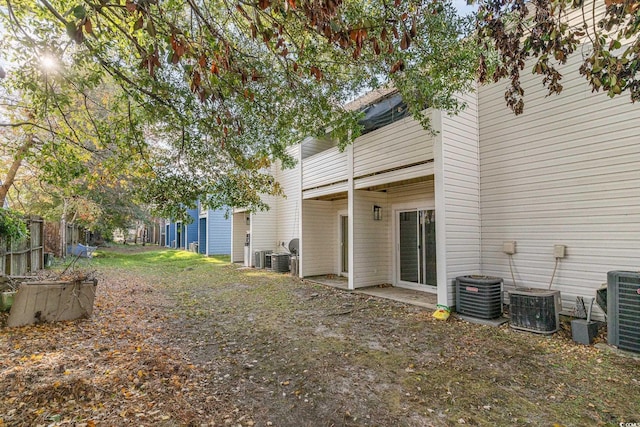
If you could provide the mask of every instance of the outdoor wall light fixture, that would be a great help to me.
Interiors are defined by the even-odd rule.
[[[382,220],[382,207],[377,205],[373,205],[373,219],[377,221]]]
[[[246,215],[246,225],[250,225],[250,215]]]

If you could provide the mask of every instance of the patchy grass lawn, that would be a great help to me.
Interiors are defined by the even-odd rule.
[[[111,425],[343,426],[550,425],[617,425],[621,422],[640,422],[640,361],[604,349],[573,344],[566,331],[550,337],[515,331],[506,326],[495,328],[475,325],[453,319],[447,322],[433,320],[430,311],[380,299],[340,291],[277,274],[228,265],[228,259],[208,258],[182,251],[124,247],[98,254],[86,267],[97,271],[99,283],[94,317],[86,320],[0,330],[0,425]]]

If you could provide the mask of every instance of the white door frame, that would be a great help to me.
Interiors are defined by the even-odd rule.
[[[425,285],[417,284],[400,280],[400,276],[399,225],[398,216],[400,212],[427,210],[436,210],[435,201],[425,201],[421,202],[411,202],[395,204],[391,206],[392,213],[391,230],[393,246],[393,282],[394,286],[431,293],[437,293],[437,286]]]

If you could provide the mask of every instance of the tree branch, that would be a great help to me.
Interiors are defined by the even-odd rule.
[[[15,178],[20,167],[23,159],[34,144],[34,139],[33,134],[28,134],[26,140],[19,148],[13,158],[13,160],[5,178],[0,186],[0,206],[4,206],[8,191],[13,185],[15,181]]]

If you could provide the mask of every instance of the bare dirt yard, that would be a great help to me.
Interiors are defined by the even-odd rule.
[[[99,282],[94,315],[90,319],[13,328],[3,327],[6,316],[0,317],[0,426],[124,426],[400,426],[509,425],[553,426],[618,425],[622,422],[640,423],[640,360],[611,351],[606,345],[588,347],[572,343],[567,327],[553,336],[542,336],[502,327],[481,326],[454,319],[444,322],[433,319],[429,310],[333,289],[274,273],[232,266],[225,259],[207,258],[181,251],[127,247],[103,252],[82,267],[95,272]]]

